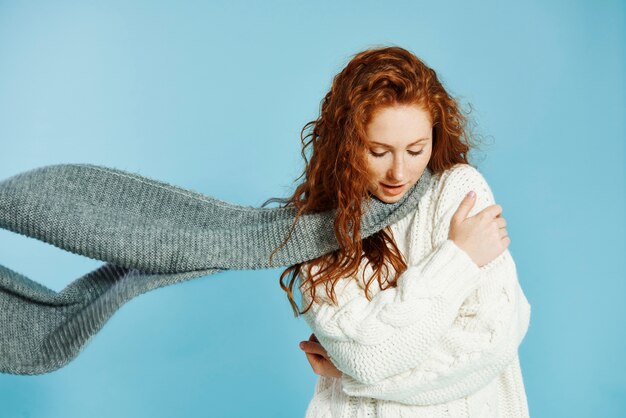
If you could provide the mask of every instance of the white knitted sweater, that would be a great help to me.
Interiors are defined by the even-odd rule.
[[[363,278],[342,279],[335,288],[339,304],[334,305],[327,296],[323,285],[318,286],[316,294],[320,300],[303,316],[342,374],[342,378],[319,377],[305,417],[416,417],[485,418],[529,417],[528,406],[518,356],[518,348],[528,329],[530,317],[530,306],[517,280],[516,267],[508,249],[488,264],[479,268],[466,253],[447,237],[451,218],[466,193],[473,189],[478,196],[469,217],[495,202],[491,189],[479,171],[467,164],[458,164],[447,171],[433,176],[430,187],[420,201],[419,209],[391,226],[396,241],[408,264],[408,269],[400,276],[396,287],[381,291],[376,281],[370,285],[371,302],[365,296]],[[369,279],[372,272],[363,259],[361,269]],[[310,303],[309,293],[303,288],[303,308]]]

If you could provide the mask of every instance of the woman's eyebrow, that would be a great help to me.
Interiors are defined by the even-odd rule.
[[[421,138],[410,144],[408,144],[408,146],[412,146],[429,140],[429,138]],[[371,144],[379,145],[388,148],[393,148],[393,147],[387,144],[382,143],[374,141],[370,141]]]

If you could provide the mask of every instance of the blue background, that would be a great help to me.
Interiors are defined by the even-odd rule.
[[[302,168],[299,133],[305,123],[317,117],[319,105],[333,78],[356,52],[372,46],[398,45],[409,49],[434,68],[451,93],[474,109],[475,129],[487,143],[472,157],[504,209],[521,284],[532,306],[531,326],[519,350],[532,417],[617,417],[626,416],[626,354],[625,193],[625,7],[622,1],[514,1],[391,2],[371,1],[264,2],[86,1],[0,1],[0,178],[52,163],[89,162],[128,170],[240,204],[259,206],[267,197],[289,195]],[[73,362],[54,373],[38,376],[0,375],[0,415],[8,417],[302,417],[317,381],[297,343],[311,334],[303,318],[295,319],[277,280],[282,269],[258,271],[231,271],[156,290],[133,300],[119,310]],[[0,229],[0,263],[58,290],[102,263]]]

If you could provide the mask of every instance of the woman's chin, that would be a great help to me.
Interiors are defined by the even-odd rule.
[[[369,192],[369,195],[374,198],[384,203],[388,203],[389,204],[398,202],[404,195],[404,193],[400,195],[392,196],[387,196],[383,193],[375,193]]]

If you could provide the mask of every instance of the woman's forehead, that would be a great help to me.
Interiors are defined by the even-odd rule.
[[[416,105],[402,105],[400,106],[389,106],[381,109],[375,113],[366,127],[366,131],[367,141],[373,145],[392,147],[397,146],[409,146],[418,141],[426,142],[432,137],[432,126],[429,113],[422,108]]]

